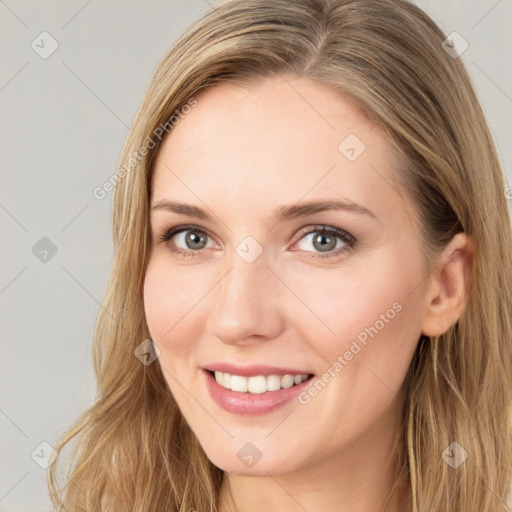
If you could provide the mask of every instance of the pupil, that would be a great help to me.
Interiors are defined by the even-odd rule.
[[[321,251],[327,251],[335,248],[336,243],[336,239],[333,237],[329,235],[323,234],[321,234],[316,237],[315,237],[314,241],[315,247]],[[329,242],[325,242],[326,239],[331,241]],[[318,246],[315,244],[319,244]]]
[[[205,236],[200,235],[196,232],[189,232],[186,238],[186,242],[187,244],[190,248],[201,249],[201,245],[202,241],[204,243]],[[197,247],[197,243],[200,246],[200,247]]]

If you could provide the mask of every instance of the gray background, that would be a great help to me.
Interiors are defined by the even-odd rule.
[[[91,347],[94,323],[102,300],[112,255],[109,222],[111,194],[99,201],[91,193],[116,171],[120,150],[152,72],[180,33],[209,6],[206,0],[129,1],[99,0],[44,1],[0,0],[0,33],[2,52],[0,75],[2,185],[0,189],[0,217],[3,233],[0,302],[2,317],[0,423],[1,435],[0,511],[33,512],[49,509],[45,471],[35,461],[43,463],[50,450],[41,442],[52,444],[91,402],[95,388],[91,360]],[[512,155],[512,60],[506,57],[512,48],[512,0],[459,1],[425,0],[416,1],[447,33],[458,31],[470,45],[461,58],[466,62],[490,124],[510,184]],[[44,30],[50,33],[60,46],[45,60],[30,46]],[[42,238],[47,236],[58,252],[37,253],[47,248]],[[51,41],[46,38],[43,49],[48,50]]]

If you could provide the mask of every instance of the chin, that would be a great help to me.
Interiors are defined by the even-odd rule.
[[[233,451],[227,449],[221,452],[217,451],[205,450],[207,457],[213,464],[225,472],[243,476],[258,476],[267,477],[270,475],[276,475],[289,472],[296,469],[298,461],[294,461],[292,457],[281,451],[276,455],[276,447],[268,447],[269,452],[273,455],[265,454],[265,447],[260,450],[250,443],[234,442]]]

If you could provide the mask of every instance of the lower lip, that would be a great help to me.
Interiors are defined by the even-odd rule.
[[[241,415],[255,415],[269,413],[276,410],[292,400],[310,384],[311,378],[289,388],[262,393],[236,392],[225,388],[217,383],[213,375],[208,371],[204,370],[206,381],[206,385],[212,398],[220,407],[229,412]]]

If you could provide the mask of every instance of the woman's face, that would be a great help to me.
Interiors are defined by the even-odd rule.
[[[368,462],[388,452],[396,437],[402,411],[402,385],[422,329],[422,310],[426,283],[422,265],[419,234],[413,225],[413,212],[391,178],[396,168],[391,145],[377,125],[362,118],[348,103],[320,85],[303,78],[283,77],[266,79],[261,85],[243,88],[225,84],[206,89],[196,96],[197,105],[175,126],[160,149],[153,174],[151,224],[154,242],[144,284],[145,314],[153,342],[160,348],[159,365],[177,404],[211,461],[225,471],[246,475],[282,474],[347,459],[347,468],[363,458]],[[182,231],[160,240],[171,228],[185,226]]]

